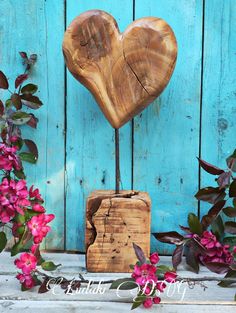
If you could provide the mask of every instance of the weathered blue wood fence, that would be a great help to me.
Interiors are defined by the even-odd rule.
[[[102,9],[114,15],[122,31],[134,19],[145,16],[156,16],[165,19],[175,31],[178,43],[179,53],[175,72],[169,85],[161,97],[121,130],[121,169],[122,185],[124,189],[134,188],[148,191],[152,199],[152,231],[165,231],[177,229],[179,224],[186,224],[187,213],[192,211],[201,215],[206,208],[201,208],[193,197],[199,185],[206,185],[209,179],[199,171],[196,156],[201,155],[204,159],[224,167],[224,158],[236,147],[236,99],[236,0],[88,0],[84,1],[74,0],[0,0],[0,68],[6,72],[10,78],[22,72],[18,51],[24,50],[30,53],[37,53],[39,58],[32,75],[32,81],[38,83],[44,106],[37,113],[40,120],[38,129],[33,131],[25,128],[25,135],[37,142],[41,154],[37,165],[27,166],[27,171],[31,182],[39,186],[45,198],[48,211],[56,214],[53,230],[44,244],[47,249],[70,250],[84,251],[84,221],[86,197],[92,189],[107,189],[114,188],[114,132],[103,116],[89,92],[75,81],[65,69],[61,46],[65,28],[75,16],[89,9]],[[153,241],[153,249],[158,248],[163,253],[169,253],[168,247]]]

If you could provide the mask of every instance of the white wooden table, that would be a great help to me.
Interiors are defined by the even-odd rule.
[[[8,253],[5,252],[0,255],[0,312],[22,312],[26,313],[31,312],[45,312],[49,313],[53,312],[57,313],[66,312],[82,312],[87,313],[98,312],[111,313],[130,312],[132,297],[127,291],[122,291],[118,297],[115,290],[109,290],[109,285],[105,285],[106,289],[104,294],[80,294],[66,295],[61,288],[56,288],[53,295],[52,291],[42,294],[38,294],[36,288],[30,291],[21,292],[18,282],[15,278],[16,270],[12,259]],[[230,288],[224,288],[218,287],[216,282],[205,282],[208,288],[205,290],[197,284],[192,290],[185,284],[179,286],[172,295],[164,293],[162,297],[162,301],[160,305],[156,305],[147,312],[172,313],[179,313],[210,312],[214,309],[214,313],[223,312],[232,313],[236,313],[236,302],[233,300],[236,290],[235,286]],[[87,273],[85,267],[85,260],[83,255],[60,253],[45,253],[44,258],[48,260],[53,260],[56,264],[61,262],[62,266],[52,275],[73,278],[78,278],[78,273],[82,273],[86,279],[106,280],[124,277],[129,277],[129,274],[103,274]],[[216,276],[203,267],[201,270],[201,274],[197,275],[183,269],[183,267],[178,270],[179,276],[183,277]],[[170,265],[170,257],[161,257],[161,264]],[[146,312],[144,308],[140,307],[134,312]]]

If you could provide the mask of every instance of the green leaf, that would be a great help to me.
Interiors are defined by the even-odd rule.
[[[19,110],[23,107],[22,106],[21,99],[19,95],[15,93],[13,95],[12,93],[11,99],[12,103],[18,111]]]
[[[7,242],[7,238],[5,233],[4,232],[0,232],[0,253],[5,249]]]
[[[14,221],[20,224],[24,224],[25,222],[25,216],[18,213],[17,213],[15,217],[14,216]]]
[[[228,216],[229,217],[236,217],[236,208],[234,207],[227,207],[223,209],[224,214]]]
[[[161,265],[157,266],[157,268],[156,275],[158,276],[164,274],[166,272],[173,271],[173,268],[172,268],[168,266],[162,265]]]
[[[19,157],[20,157],[22,161],[24,161],[34,164],[37,162],[37,158],[32,154],[34,153],[28,152],[21,152],[20,154],[19,152]]]
[[[131,310],[133,310],[140,306],[146,299],[146,296],[144,295],[140,295],[136,297],[131,308]]]
[[[236,234],[236,222],[231,221],[227,221],[226,223],[225,221],[225,232],[232,234]]]
[[[37,92],[38,88],[38,86],[34,84],[29,84],[25,85],[23,88],[22,86],[21,92],[24,94],[31,94],[31,95]]]
[[[236,278],[236,271],[234,270],[232,270],[230,269],[227,274],[226,274],[224,278]],[[227,281],[221,281],[221,282],[217,284],[221,287],[227,287],[231,285],[232,283],[233,285],[233,282]]]
[[[12,247],[11,252],[11,256],[15,256],[16,255],[20,252],[21,252],[23,248],[22,241],[20,240]]]
[[[48,271],[52,271],[56,270],[60,265],[61,267],[61,264],[56,265],[51,261],[46,261],[42,263],[41,266],[43,270]]]
[[[24,170],[14,170],[13,172],[16,177],[20,179],[25,179],[26,177],[23,171]]]
[[[134,279],[130,277],[131,278],[121,278],[114,281],[111,285],[109,289],[117,289],[119,287],[120,290],[129,290],[137,288],[137,284]]]
[[[218,240],[220,240],[224,233],[224,226],[223,221],[220,215],[218,215],[216,219],[215,219],[211,225],[211,227],[213,232],[216,236]]]
[[[39,109],[42,105],[43,104],[39,98],[30,94],[23,94],[22,96],[21,94],[22,103],[28,107],[32,109]]]
[[[5,102],[5,104],[6,108],[10,108],[12,106],[12,102],[11,99],[7,99]]]
[[[191,213],[189,213],[188,217],[188,221],[189,227],[192,233],[196,234],[201,235],[203,231],[202,226],[202,225],[199,220],[197,216],[195,214]]]
[[[34,141],[27,139],[24,140],[26,146],[28,147],[29,151],[33,154],[37,161],[38,157],[38,150],[37,146],[34,142]]]
[[[236,197],[236,180],[234,180],[231,184],[229,188],[229,197]]]
[[[14,113],[11,116],[11,117],[13,124],[17,125],[21,125],[25,124],[31,119],[31,115],[28,114],[28,113],[20,111],[18,111]]]
[[[232,236],[228,237],[226,237],[223,239],[223,243],[226,245],[230,245],[228,246],[232,247],[236,246],[236,236]]]

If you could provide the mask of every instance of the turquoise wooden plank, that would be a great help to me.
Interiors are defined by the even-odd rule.
[[[203,89],[202,112],[202,137],[201,152],[202,158],[212,163],[225,168],[225,158],[232,153],[236,146],[236,141],[235,137],[236,129],[235,117],[236,109],[236,58],[235,54],[236,50],[236,42],[235,38],[236,28],[236,2],[233,0],[224,1],[216,0],[214,1],[205,1],[205,16],[204,39],[204,68]],[[214,176],[201,172],[201,186],[214,185]],[[201,205],[201,213],[204,214],[210,205]]]
[[[31,78],[32,82],[38,84],[40,93],[44,106],[34,113],[39,117],[38,129],[24,128],[24,134],[25,138],[33,139],[37,143],[39,151],[39,159],[37,165],[25,165],[27,175],[29,182],[40,187],[41,192],[46,201],[46,205],[48,212],[56,214],[56,218],[52,225],[52,232],[48,237],[46,244],[46,248],[51,249],[64,249],[64,64],[61,52],[61,45],[64,29],[64,0],[54,0],[46,1],[42,0],[34,1],[29,0],[23,1],[18,0],[14,1],[4,0],[0,2],[0,40],[1,51],[0,58],[0,67],[8,74],[11,79],[11,85],[13,89],[13,79],[16,74],[21,74],[23,69],[18,51],[24,50],[30,53],[34,53],[38,54],[38,60],[32,73]]]
[[[201,64],[202,36],[202,1],[196,0],[168,0],[136,0],[135,13],[135,18],[146,16],[154,16],[163,18],[171,25],[176,35],[179,50],[176,68],[170,83],[160,98],[135,119],[134,128],[134,188],[148,191],[152,199],[152,232],[159,232],[173,230],[177,230],[179,224],[186,224],[186,218],[189,211],[197,212],[197,202],[192,198],[198,186],[198,165],[196,160],[199,150],[199,128],[200,106]],[[172,252],[172,246],[162,245],[153,238],[152,243],[152,250],[157,250],[164,254]]]
[[[84,222],[86,198],[91,191],[95,189],[114,189],[115,185],[114,152],[114,131],[103,116],[96,103],[88,91],[82,86],[68,73],[67,78],[67,125],[66,148],[67,157],[66,160],[67,182],[66,187],[66,248],[70,250],[77,250],[84,251]],[[88,0],[90,1],[67,1],[67,25],[78,15],[86,10],[95,9],[101,9],[113,14],[122,30],[132,21],[133,6],[133,0],[124,0],[117,2]],[[121,176],[124,189],[131,189],[131,126],[128,124],[121,129]]]

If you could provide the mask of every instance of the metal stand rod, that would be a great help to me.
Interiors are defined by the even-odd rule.
[[[115,129],[115,168],[116,184],[115,188],[116,194],[119,194],[120,190],[119,188],[120,186],[120,159],[119,142],[119,129]]]

